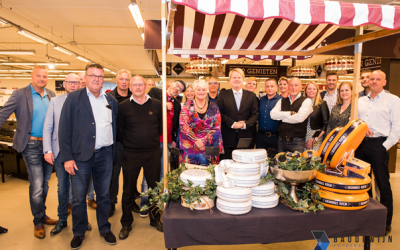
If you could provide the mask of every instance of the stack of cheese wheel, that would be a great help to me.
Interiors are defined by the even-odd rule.
[[[313,181],[320,187],[319,193],[325,206],[330,208],[342,210],[358,210],[363,208],[367,206],[369,201],[369,196],[367,192],[371,186],[371,178],[367,175],[364,179],[345,177],[334,176],[327,173],[328,172],[323,173],[319,172],[318,173]]]
[[[199,169],[188,169],[190,170],[186,170],[181,173],[180,178],[185,184],[184,188],[182,189],[188,188],[189,182],[190,180],[193,184],[192,187],[197,186],[201,186],[199,187],[205,188],[207,179],[212,179],[212,176],[208,171]],[[195,202],[194,205],[194,209],[199,210],[209,209],[213,207],[214,207],[214,200],[209,199],[206,195],[200,195],[201,203]],[[189,207],[182,198],[182,206],[187,207]]]
[[[251,189],[249,188],[233,187],[235,188],[226,188],[222,186],[217,186],[217,201],[216,203],[217,209],[224,213],[235,215],[245,214],[251,211],[252,205],[251,197],[252,197]]]
[[[357,148],[359,146],[366,135],[368,128],[367,124],[363,120],[357,119],[349,122],[347,125],[342,128],[337,128],[331,131],[327,136],[321,145],[318,152],[320,156],[323,163],[328,162],[330,167],[335,168],[345,159],[349,158],[349,157]]]
[[[275,186],[274,184],[271,180],[270,182],[251,188],[252,194],[251,198],[252,202],[252,206],[258,208],[272,208],[278,205],[279,200],[279,196],[275,193]]]

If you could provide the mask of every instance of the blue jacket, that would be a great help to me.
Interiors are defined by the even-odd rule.
[[[62,163],[70,160],[81,161],[89,161],[93,154],[95,147],[95,139],[96,133],[94,116],[87,92],[85,87],[83,88],[69,93],[66,99],[61,112],[59,127],[59,132],[60,158]],[[115,162],[116,148],[116,132],[117,126],[116,120],[118,112],[118,103],[115,98],[107,93],[106,98],[112,110],[113,145],[113,159]]]
[[[278,127],[279,121],[273,120],[271,118],[270,114],[271,110],[275,107],[276,103],[283,97],[278,94],[276,94],[273,98],[269,99],[268,99],[267,95],[263,96],[260,100],[259,109],[259,118],[258,122],[259,126],[259,130],[260,130],[264,132],[276,132],[278,131]]]

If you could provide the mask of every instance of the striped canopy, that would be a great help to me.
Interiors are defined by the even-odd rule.
[[[386,29],[400,29],[400,7],[326,1],[296,0],[172,0],[177,5],[168,53],[183,57],[200,57],[215,58],[220,57],[230,59],[245,57],[255,60],[271,59],[278,60],[289,58],[303,59],[308,58],[303,56],[282,56],[252,55],[252,51],[308,51],[317,48],[323,40],[341,26],[353,27],[368,24],[376,25]],[[248,55],[229,55],[223,52],[242,51],[248,51]],[[210,54],[196,54],[200,51],[208,50]]]

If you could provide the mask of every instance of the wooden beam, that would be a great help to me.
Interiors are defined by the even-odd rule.
[[[163,164],[164,186],[164,192],[168,192],[167,186],[168,184],[165,178],[166,175],[169,171],[169,163],[167,139],[167,114],[166,95],[167,97],[166,90],[166,50],[167,52],[166,43],[167,31],[166,33],[167,23],[166,19],[167,9],[166,2],[162,0],[161,8],[161,12],[162,42],[162,94],[164,98],[162,98],[162,103],[163,111],[162,109],[163,127],[163,148],[162,152],[163,156]]]
[[[280,56],[307,56],[310,54],[306,51],[268,51],[256,50],[252,51],[248,50],[218,50],[196,49],[172,49],[174,50],[169,49],[167,54],[175,54],[188,55],[192,54],[201,55],[259,55]]]
[[[343,40],[326,46],[320,47],[310,51],[308,51],[308,55],[314,55],[322,53],[341,48],[349,46],[360,43],[369,41],[388,36],[400,33],[400,29],[396,29],[398,30],[381,30],[362,35],[357,35],[354,37]]]
[[[354,55],[355,53],[354,60],[353,81],[353,87],[351,103],[351,116],[350,120],[353,120],[357,118],[358,108],[359,89],[360,89],[359,83],[360,77],[361,63],[362,47],[362,43],[359,43],[355,45],[354,50]],[[363,33],[363,27],[361,26],[362,27],[357,27],[356,32],[356,36],[361,36]]]

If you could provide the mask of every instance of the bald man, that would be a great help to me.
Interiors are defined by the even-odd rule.
[[[131,230],[134,219],[132,215],[132,209],[133,209],[138,176],[142,167],[149,188],[154,188],[160,177],[161,165],[161,154],[159,138],[162,134],[162,107],[161,102],[145,93],[146,89],[146,82],[143,77],[137,75],[131,79],[130,88],[132,95],[129,100],[124,101],[119,105],[119,109],[117,121],[117,131],[118,140],[123,144],[124,150],[123,154],[124,156],[122,164],[123,178],[122,213],[121,221],[122,227],[119,235],[119,239],[123,240],[127,238]],[[150,208],[150,226],[156,227],[156,230],[163,231],[163,226],[160,220],[160,215],[156,209]]]
[[[305,145],[305,139],[307,132],[307,118],[313,112],[312,100],[301,95],[302,84],[300,79],[296,77],[289,79],[289,91],[290,93],[288,97],[280,99],[270,113],[271,119],[279,121],[278,128],[279,139],[278,140],[278,152],[294,151],[303,152]]]
[[[393,197],[389,179],[390,177],[388,167],[389,155],[388,150],[398,143],[400,136],[400,98],[385,91],[384,87],[386,84],[386,76],[384,72],[378,70],[372,72],[369,79],[369,94],[358,99],[358,118],[366,122],[368,126],[367,135],[356,151],[355,157],[371,164],[371,167],[380,192],[380,201],[387,209],[387,216],[385,236],[391,231],[391,225],[393,214]],[[372,192],[370,189],[369,194],[372,198]]]

